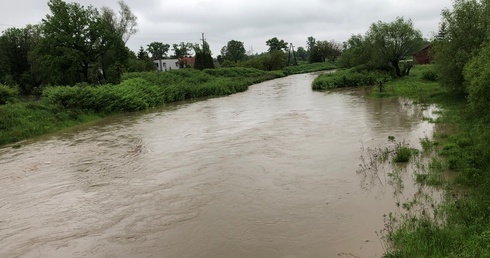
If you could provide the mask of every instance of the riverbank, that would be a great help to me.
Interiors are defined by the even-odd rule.
[[[372,97],[383,97],[400,96],[409,97],[422,104],[437,104],[442,110],[436,119],[426,119],[436,124],[436,130],[433,140],[421,139],[424,150],[428,147],[435,156],[428,164],[416,164],[421,169],[429,172],[416,174],[413,179],[423,187],[428,185],[444,191],[444,199],[437,204],[433,202],[425,203],[415,197],[412,204],[402,207],[408,212],[397,215],[390,214],[385,218],[387,225],[385,235],[388,246],[385,257],[486,257],[490,256],[490,148],[488,144],[490,137],[489,125],[481,121],[479,117],[470,116],[466,111],[466,100],[452,96],[437,83],[432,71],[433,66],[415,66],[410,76],[387,82],[381,93],[378,87],[373,88]],[[409,209],[413,203],[419,206],[418,212]]]
[[[17,142],[77,125],[97,120],[107,116],[127,112],[132,112],[154,108],[172,102],[205,97],[213,97],[224,96],[247,90],[249,86],[264,81],[286,76],[290,74],[311,72],[321,70],[333,69],[336,67],[331,63],[323,63],[319,64],[305,64],[294,67],[287,67],[283,70],[277,71],[265,71],[249,68],[234,68],[210,69],[202,71],[191,69],[176,70],[163,73],[156,72],[136,73],[124,74],[122,84],[94,86],[83,85],[70,87],[64,86],[48,87],[44,89],[39,100],[31,101],[16,101],[9,97],[9,103],[0,106],[0,146]],[[17,143],[14,147],[20,147]]]

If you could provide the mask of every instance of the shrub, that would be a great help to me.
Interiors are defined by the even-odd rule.
[[[19,93],[17,89],[6,85],[0,84],[0,105],[2,105],[10,102],[14,102],[18,97]]]
[[[429,70],[427,70],[422,73],[422,77],[424,80],[431,81],[435,81],[433,82],[437,81],[438,77],[437,72],[431,69]]]
[[[369,86],[377,84],[381,81],[385,82],[391,79],[388,73],[379,71],[365,72],[357,72],[350,70],[344,70],[334,73],[324,74],[318,77],[313,81],[312,88],[315,90],[323,90],[343,87],[362,86]]]

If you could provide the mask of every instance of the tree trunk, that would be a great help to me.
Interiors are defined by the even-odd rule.
[[[401,72],[399,66],[399,62],[397,61],[391,61],[391,62],[394,67],[396,71],[396,75],[399,77],[403,76],[401,74]]]

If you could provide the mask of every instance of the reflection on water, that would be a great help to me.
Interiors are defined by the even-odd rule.
[[[421,119],[429,112],[405,99],[373,99],[365,97],[365,89],[347,89],[328,93],[312,92],[310,85],[315,75],[297,75],[255,85],[246,92],[227,97],[182,104],[155,111],[112,118],[25,144],[21,149],[0,148],[0,257],[297,257],[381,257],[384,248],[375,232],[383,227],[382,215],[394,210],[396,200],[389,189],[373,192],[359,186],[361,180],[357,174],[363,147],[382,147],[388,145],[387,136],[394,136],[418,147],[420,138],[432,135],[433,126]]]

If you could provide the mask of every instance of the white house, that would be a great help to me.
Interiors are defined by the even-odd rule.
[[[153,60],[154,63],[158,71],[166,71],[175,69],[179,69],[179,60],[177,59],[159,59],[157,60]]]

